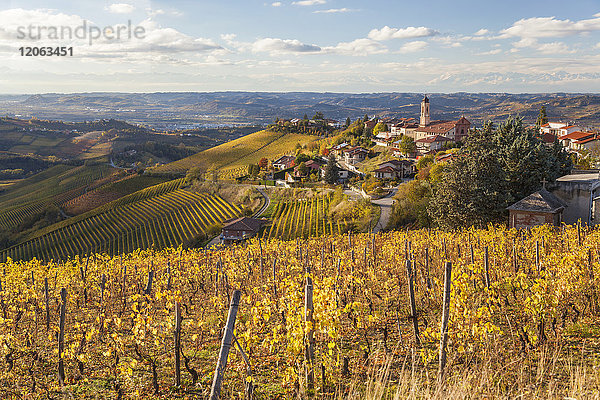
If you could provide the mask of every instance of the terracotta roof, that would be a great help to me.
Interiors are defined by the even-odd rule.
[[[564,203],[554,195],[545,189],[542,189],[507,207],[508,210],[527,211],[533,211],[555,213],[565,208],[566,204]]]
[[[547,123],[543,125],[541,125],[542,128],[546,127],[550,127],[550,125],[551,124]]]
[[[452,139],[449,139],[443,136],[439,135],[433,135],[425,138],[416,140],[415,142],[420,143],[427,143],[440,142],[449,141]]]
[[[580,140],[576,140],[575,143],[578,144],[583,144],[597,140],[599,140],[598,139],[597,135],[593,135],[593,136],[585,138]]]
[[[593,135],[594,134],[590,132],[586,132],[576,131],[559,137],[559,140],[563,140],[567,139],[572,140],[579,140],[587,137],[591,135]]]
[[[421,127],[421,126],[416,129],[417,132],[425,132],[437,134],[444,134],[453,129],[456,125],[456,121],[432,121],[429,125]]]
[[[236,230],[242,230],[258,232],[262,226],[265,222],[264,220],[247,217],[241,217],[236,219],[232,219],[224,222],[223,229]]]
[[[571,125],[567,125],[569,126],[565,126],[559,129],[568,129],[576,127],[577,126]]]

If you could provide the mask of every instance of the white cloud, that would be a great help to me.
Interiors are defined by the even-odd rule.
[[[568,19],[564,20],[560,20],[555,17],[539,17],[523,19],[516,22],[510,27],[501,31],[499,38],[521,37],[522,38],[539,38],[562,37],[592,32],[600,30],[600,15],[596,13],[595,18],[576,21],[572,21]]]
[[[596,44],[595,48],[596,48],[600,49],[600,42]]]
[[[501,53],[502,51],[502,50],[498,48],[486,52],[478,53],[478,55],[495,55]]]
[[[380,41],[395,39],[402,39],[424,37],[433,36],[438,34],[438,32],[430,28],[424,27],[420,27],[394,28],[390,28],[389,26],[385,26],[380,29],[373,29],[369,32],[368,37],[370,39]]]
[[[165,13],[165,11],[161,9],[158,9],[154,10],[150,8],[147,8],[146,11],[149,16],[153,17],[159,15],[164,15]]]
[[[533,38],[523,38],[518,41],[513,43],[513,49],[510,51],[514,53],[521,49],[526,48],[530,48],[535,50],[543,54],[553,54],[557,55],[574,53],[575,51],[570,49],[566,44],[562,42],[540,43],[537,39]]]
[[[119,14],[127,14],[131,13],[136,9],[133,5],[125,3],[114,3],[109,6],[105,9],[112,13]]]
[[[302,0],[298,1],[294,1],[292,4],[294,5],[303,6],[309,6],[326,4],[326,0]]]
[[[314,11],[312,12],[316,14],[323,13],[327,14],[332,13],[345,13],[358,11],[360,10],[354,9],[344,8],[340,8],[338,9],[334,9],[320,10]]]
[[[278,1],[271,3],[271,6],[275,7],[279,7],[282,6],[282,2]]]
[[[97,26],[92,22],[77,15],[69,15],[52,10],[42,9],[37,10],[9,9],[0,12],[0,49],[5,46],[18,47],[24,43],[16,38],[19,26],[34,26],[33,32],[37,36],[36,26],[55,27],[57,32],[61,32],[63,27],[68,28],[65,32],[77,32],[85,23],[89,32],[90,28],[95,27],[98,32],[112,30],[110,35],[99,37],[91,41],[87,33],[83,38],[69,37],[68,33],[61,39],[51,37],[48,29],[42,33],[42,39],[35,39],[26,38],[29,42],[39,40],[48,46],[54,41],[63,45],[76,47],[78,56],[100,59],[112,58],[117,59],[157,60],[159,56],[170,54],[180,58],[184,53],[189,52],[196,54],[206,54],[214,52],[224,52],[223,48],[210,39],[189,36],[172,28],[163,28],[149,18],[133,26],[143,28],[143,34],[129,38],[125,33],[118,39],[115,34],[122,28],[124,33],[128,30],[122,23],[108,26]],[[8,39],[4,39],[7,33]]]
[[[230,42],[232,42],[237,36],[238,35],[231,33],[227,33],[229,34],[222,34],[220,35],[221,39],[222,39],[229,43]]]
[[[400,48],[399,52],[402,53],[412,53],[417,52],[423,50],[428,46],[427,42],[423,41],[412,41],[414,42],[409,42],[405,44]]]
[[[325,52],[336,53],[345,55],[360,56],[366,56],[372,54],[379,54],[388,52],[387,48],[378,42],[367,38],[360,38],[362,39],[357,39],[351,42],[343,42],[339,43],[335,46],[323,48]]]
[[[264,38],[256,41],[252,44],[251,49],[254,52],[288,53],[313,53],[320,52],[321,48],[318,46],[310,44],[305,44],[295,39]]]
[[[474,35],[478,36],[482,36],[488,34],[490,31],[487,29],[481,28],[483,29],[481,29],[474,33]]]

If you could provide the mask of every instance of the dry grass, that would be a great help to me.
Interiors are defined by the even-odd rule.
[[[412,351],[412,355],[401,359],[392,353],[386,353],[382,350],[375,352],[367,362],[368,366],[365,373],[355,375],[347,388],[338,387],[335,396],[336,400],[384,400],[417,399],[437,400],[446,399],[600,399],[600,373],[596,362],[588,356],[596,350],[585,348],[585,343],[581,343],[581,348],[573,353],[558,343],[537,349],[526,354],[515,354],[508,357],[503,354],[506,350],[497,343],[469,360],[450,360],[445,378],[439,383],[437,365],[423,365],[418,354],[418,350]]]

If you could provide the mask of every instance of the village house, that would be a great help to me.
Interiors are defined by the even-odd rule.
[[[567,135],[573,132],[582,130],[577,126],[564,123],[560,122],[550,122],[545,124],[540,127],[540,134],[551,134],[555,136],[555,137],[559,137]]]
[[[239,217],[241,218],[232,219],[225,221],[222,230],[220,238],[222,244],[228,245],[238,243],[253,237],[257,235],[266,222],[265,220],[247,217]]]
[[[551,224],[549,225],[557,226],[561,225],[563,212],[566,207],[564,202],[544,188],[513,204],[507,208],[509,211],[509,226],[512,228],[531,228],[538,225]]]
[[[406,176],[414,173],[415,169],[414,165],[411,161],[407,160],[390,160],[379,164],[375,170],[373,171],[376,178],[381,179],[402,179]]]
[[[426,153],[432,151],[438,151],[442,149],[445,145],[453,142],[453,140],[441,135],[435,135],[433,136],[429,136],[421,139],[415,140],[415,143],[418,151],[422,153]]]
[[[343,154],[344,149],[349,148],[349,143],[344,142],[342,143],[332,147],[330,151],[336,156],[342,156]]]
[[[378,118],[374,117],[369,120],[364,122],[364,128],[367,129],[373,130],[374,128],[380,121]]]
[[[575,131],[559,137],[558,139],[564,148],[570,151],[587,150],[598,144],[597,142],[598,138],[598,134],[591,132]]]
[[[348,164],[353,165],[366,159],[369,152],[370,151],[362,147],[358,146],[343,150],[344,161]]]
[[[311,174],[315,173],[319,176],[320,174],[320,170],[323,164],[323,163],[320,162],[315,160],[309,160],[305,162],[304,163],[304,164],[307,168],[307,172],[303,175],[299,169],[299,165],[294,167],[294,172],[293,174],[294,178],[304,178],[311,175]]]
[[[290,168],[294,166],[295,164],[296,157],[294,156],[289,155],[285,155],[280,157],[276,160],[272,162],[272,165],[275,170],[282,170]]]

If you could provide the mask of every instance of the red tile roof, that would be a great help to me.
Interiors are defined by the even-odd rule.
[[[455,128],[456,121],[432,121],[429,125],[422,127],[421,126],[416,129],[417,132],[425,132],[435,134],[444,134]]]
[[[579,140],[594,134],[590,132],[586,132],[576,131],[559,137],[559,140],[567,140],[565,139],[574,140]]]
[[[452,139],[449,139],[443,136],[439,135],[432,135],[434,136],[429,136],[425,138],[417,140],[414,142],[423,143],[427,143],[440,142],[449,141]]]

